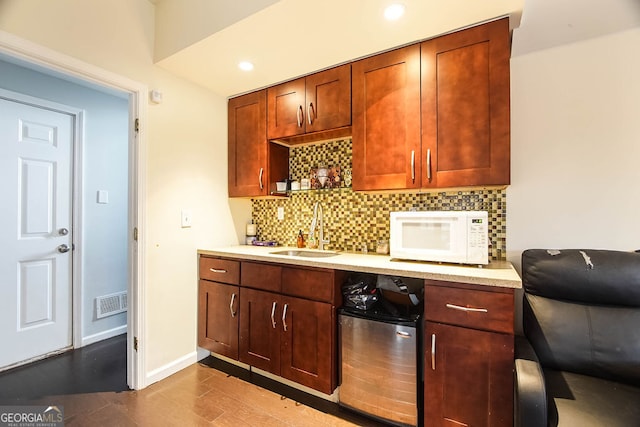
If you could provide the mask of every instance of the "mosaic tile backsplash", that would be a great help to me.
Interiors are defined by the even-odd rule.
[[[323,207],[325,238],[331,240],[328,249],[344,251],[360,250],[364,244],[369,251],[375,253],[377,241],[389,239],[389,212],[412,210],[481,210],[489,212],[489,238],[492,244],[489,255],[492,260],[506,260],[506,191],[498,189],[487,189],[433,193],[362,193],[352,191],[348,184],[349,180],[342,179],[343,187],[337,188],[292,192],[289,197],[274,199],[252,199],[252,218],[257,227],[258,238],[262,240],[276,240],[280,245],[295,246],[299,230],[308,234],[313,215],[313,206],[318,200]],[[351,139],[311,146],[295,147],[290,148],[290,173],[293,179],[298,180],[308,176],[310,169],[319,165],[340,165],[344,175],[349,176],[351,169]],[[284,206],[284,220],[277,220],[277,209]]]

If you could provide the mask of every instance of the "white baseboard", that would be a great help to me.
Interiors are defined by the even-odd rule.
[[[197,360],[199,361],[209,356],[211,353],[210,351],[200,347],[198,347],[197,350]]]
[[[111,329],[95,334],[88,336],[82,338],[81,343],[81,347],[114,337],[123,334],[127,333],[127,324]]]
[[[145,387],[164,379],[181,370],[197,362],[197,351],[194,351],[186,355],[150,372],[148,372],[146,376]]]

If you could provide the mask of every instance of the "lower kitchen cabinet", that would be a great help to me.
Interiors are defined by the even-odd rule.
[[[424,382],[424,426],[471,426],[486,427],[511,426],[513,422],[513,379],[514,345],[513,324],[514,298],[512,289],[490,288],[481,291],[478,286],[427,280],[425,289]]]
[[[334,309],[331,304],[285,296],[271,292],[241,288],[239,356],[240,361],[325,393],[331,394],[335,388],[336,364],[334,344],[335,326]]]
[[[335,311],[331,304],[289,297],[284,297],[283,302],[283,332],[281,338],[281,351],[280,368],[281,376],[293,381],[323,392],[330,395],[336,386],[335,382],[337,361],[335,355],[337,351],[335,347],[336,319],[334,315]]]
[[[239,346],[239,361],[275,374],[279,374],[280,362],[280,343],[281,329],[278,313],[282,307],[279,294],[246,288],[242,288],[240,305]]]
[[[199,286],[198,333],[198,346],[233,359],[238,359],[238,327],[239,287],[200,279]]]
[[[426,356],[425,360],[424,425],[435,426],[507,426],[512,424],[513,413],[512,398],[513,336],[491,332],[475,330],[462,327],[425,322],[425,340]]]

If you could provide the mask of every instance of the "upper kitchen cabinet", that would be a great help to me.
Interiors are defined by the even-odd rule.
[[[420,155],[420,45],[414,45],[356,61],[352,66],[353,118],[353,178],[352,185],[354,190],[383,190],[413,188],[419,188],[421,172]]]
[[[230,197],[255,197],[268,195],[275,182],[288,177],[288,148],[268,143],[266,135],[266,91],[262,90],[230,99],[228,105],[228,191]]]
[[[421,46],[422,132],[422,187],[429,188],[492,185],[507,185],[510,181],[510,38],[508,17],[423,42]]]
[[[267,89],[268,109],[268,136],[270,140],[297,136],[347,127],[351,125],[351,65],[348,64],[317,73],[272,87]]]

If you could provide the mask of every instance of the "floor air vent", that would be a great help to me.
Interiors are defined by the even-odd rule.
[[[127,292],[119,292],[121,293],[116,293],[98,297],[96,299],[97,317],[98,319],[113,315],[127,311]]]

